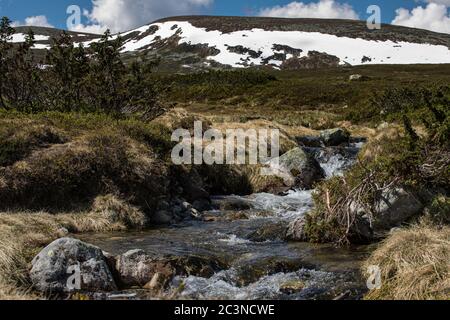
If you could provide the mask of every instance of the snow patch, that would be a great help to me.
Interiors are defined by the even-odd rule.
[[[25,42],[26,38],[26,34],[21,33],[17,33],[17,34],[12,35],[12,40],[9,42],[16,43],[21,43]],[[51,38],[49,36],[39,35],[35,35],[35,41],[47,41]]]

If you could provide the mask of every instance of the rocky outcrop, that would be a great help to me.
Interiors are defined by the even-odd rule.
[[[310,155],[302,149],[297,147],[289,151],[280,157],[272,160],[270,163],[270,169],[273,174],[283,179],[284,183],[287,188],[298,188],[311,189],[316,182],[324,178],[324,173],[318,162]]]
[[[288,59],[282,63],[281,68],[285,70],[291,70],[314,69],[330,67],[339,67],[340,60],[338,57],[324,53],[315,51],[310,51],[307,56],[299,58],[295,57]]]
[[[62,238],[53,242],[41,251],[32,261],[32,268],[30,272],[30,277],[34,287],[41,292],[50,293],[67,293],[73,291],[88,291],[92,292],[107,291],[115,291],[117,287],[102,251],[96,247],[75,239],[69,238]]]
[[[272,47],[273,50],[278,51],[284,51],[285,54],[290,54],[294,56],[295,57],[299,57],[303,51],[302,49],[294,48],[287,45],[275,44]]]
[[[243,55],[245,54],[250,56],[250,57],[255,59],[260,57],[261,56],[263,52],[262,51],[258,51],[258,52],[245,47],[241,45],[236,45],[238,46],[227,46],[228,51],[234,53],[242,54]]]

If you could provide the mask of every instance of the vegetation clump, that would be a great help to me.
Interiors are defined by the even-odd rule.
[[[14,109],[21,112],[34,113],[46,111],[79,112],[102,112],[118,117],[133,113],[141,115],[144,119],[151,120],[164,112],[156,86],[150,75],[156,62],[142,57],[127,65],[121,60],[121,51],[123,44],[121,37],[112,36],[108,30],[99,41],[92,43],[87,49],[81,44],[76,47],[70,35],[64,32],[54,39],[51,47],[43,61],[37,61],[32,49],[35,43],[35,38],[31,29],[26,36],[25,42],[17,45],[10,42],[15,31],[8,18],[4,17],[0,22],[0,69],[2,76],[0,83],[0,108],[8,110]]]
[[[336,242],[342,244],[362,241],[361,236],[366,228],[372,228],[372,224],[377,218],[377,214],[380,198],[387,191],[401,188],[416,194],[424,204],[428,205],[435,195],[449,190],[450,182],[450,171],[449,120],[450,112],[446,105],[428,103],[421,110],[423,124],[426,130],[423,135],[419,135],[413,127],[407,114],[403,113],[403,129],[392,138],[382,134],[382,139],[375,139],[367,145],[355,167],[341,177],[335,177],[319,185],[314,196],[316,207],[308,216],[306,230],[308,238],[317,242]]]
[[[371,300],[415,300],[448,299],[450,287],[450,268],[449,264],[450,258],[450,230],[449,226],[439,227],[423,223],[404,229],[395,231],[392,235],[382,242],[365,263],[363,270],[367,270],[369,266],[374,265],[379,266],[381,273],[381,288],[370,291],[365,298]]]

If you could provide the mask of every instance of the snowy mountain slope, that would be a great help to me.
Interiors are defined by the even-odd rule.
[[[383,25],[381,30],[370,31],[362,21],[316,19],[285,19],[269,18],[192,16],[167,18],[124,33],[119,35],[126,41],[122,51],[126,59],[133,59],[144,53],[160,58],[162,66],[167,69],[201,70],[213,67],[220,68],[238,68],[254,66],[267,66],[279,69],[300,69],[342,65],[389,64],[450,63],[450,35],[431,32],[424,30],[387,25]],[[36,48],[42,49],[49,45],[49,39],[53,36],[47,28],[41,28],[40,33],[36,32],[38,42]],[[75,43],[82,43],[88,45],[99,38],[95,35],[73,34]],[[23,31],[14,36],[14,41],[23,41]]]
[[[38,58],[42,58],[45,54],[45,49],[49,49],[52,42],[52,39],[60,35],[63,30],[45,27],[31,27],[28,26],[24,27],[15,27],[15,33],[12,37],[12,43],[21,43],[25,42],[25,38],[30,29],[34,32],[36,44],[33,47],[36,51]],[[75,32],[65,31],[72,36],[72,39],[76,42],[83,42],[97,39],[101,36],[93,34]]]
[[[337,57],[339,65],[383,64],[450,63],[450,49],[443,45],[435,45],[423,43],[414,43],[401,41],[395,42],[391,40],[377,41],[339,36],[317,32],[289,31],[271,31],[257,28],[226,33],[216,30],[209,30],[193,26],[190,22],[168,21],[148,25],[124,34],[125,38],[131,34],[135,34],[132,38],[128,39],[123,49],[124,53],[150,49],[157,50],[169,45],[203,47],[205,51],[210,51],[206,55],[207,60],[234,67],[240,67],[256,65],[269,65],[282,68],[284,63],[290,59],[297,59],[306,58],[314,51]]]

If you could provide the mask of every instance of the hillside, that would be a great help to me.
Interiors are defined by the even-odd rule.
[[[121,34],[125,42],[122,52],[127,59],[132,59],[144,53],[148,53],[152,56],[161,59],[160,69],[171,71],[175,70],[190,71],[219,68],[265,67],[288,70],[311,69],[349,65],[386,64],[429,64],[450,63],[450,35],[423,30],[389,25],[383,25],[381,30],[368,30],[364,21],[316,19],[289,19],[275,18],[186,16],[166,18]],[[42,49],[48,47],[48,39],[60,31],[44,28],[33,28],[38,36],[37,49]],[[86,34],[74,33],[74,41],[78,43],[82,42],[87,45],[99,36]]]
[[[25,41],[25,36],[31,29],[35,35],[36,44],[35,44],[34,48],[37,58],[40,59],[45,57],[45,50],[49,49],[52,43],[52,39],[60,35],[64,30],[58,29],[45,27],[23,26],[21,27],[15,27],[15,34],[13,35],[12,42],[15,43],[21,43]],[[85,42],[100,38],[99,35],[77,32],[65,31],[71,35],[74,42]]]

